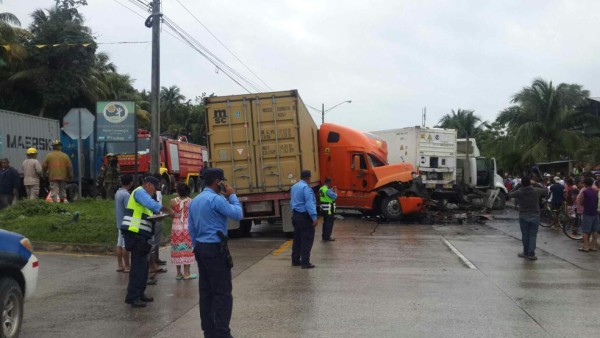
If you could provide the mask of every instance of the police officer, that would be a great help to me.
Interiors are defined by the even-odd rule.
[[[210,168],[205,171],[204,176],[206,186],[202,193],[195,197],[190,204],[189,208],[188,227],[198,267],[200,277],[199,284],[199,299],[201,326],[205,337],[231,337],[229,325],[233,306],[231,266],[227,263],[227,253],[219,235],[227,234],[227,217],[239,222],[243,217],[242,208],[233,188],[226,184],[223,170],[219,168]]]
[[[325,241],[336,241],[331,236],[335,219],[334,215],[335,213],[335,200],[337,199],[336,188],[337,187],[329,188],[331,184],[332,180],[329,176],[325,180],[324,185],[320,188],[319,192],[320,202],[320,210],[323,217],[322,240]]]
[[[166,212],[172,217],[174,213],[172,209],[168,207],[164,207],[152,198],[159,186],[159,181],[153,176],[146,177],[142,186],[135,189],[129,198],[121,226],[120,228],[124,238],[126,250],[131,252],[131,269],[129,273],[129,280],[125,302],[129,304],[133,307],[145,307],[147,302],[152,302],[153,298],[145,295],[146,284],[148,277],[149,261],[149,257],[152,247],[149,241],[153,236],[153,222],[147,218],[161,211]]]
[[[317,223],[316,201],[314,193],[312,189],[309,185],[311,177],[311,170],[303,170],[301,173],[301,180],[292,186],[291,193],[291,207],[293,211],[292,222],[294,229],[294,238],[292,250],[292,266],[302,266],[302,269],[310,269],[316,267],[310,261],[310,254],[314,240],[315,230]]]

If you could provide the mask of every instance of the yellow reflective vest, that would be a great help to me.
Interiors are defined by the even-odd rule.
[[[137,187],[132,193],[129,198],[122,223],[120,229],[132,232],[143,236],[149,238],[153,237],[153,223],[146,218],[153,215],[152,211],[136,201],[134,197],[136,192],[144,187]]]
[[[321,211],[325,212],[329,215],[335,213],[335,206],[334,199],[330,198],[327,194],[328,189],[329,190],[328,186],[324,185],[319,190],[320,203],[321,203],[320,207]]]

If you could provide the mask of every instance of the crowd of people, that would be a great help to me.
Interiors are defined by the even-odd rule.
[[[552,175],[548,173],[541,174],[537,167],[531,169],[531,175],[526,175],[522,177],[507,175],[504,182],[506,187],[509,191],[509,198],[515,198],[515,205],[519,210],[519,220],[522,234],[523,252],[518,254],[519,257],[536,260],[535,250],[537,234],[540,221],[540,214],[543,203],[548,203],[553,213],[551,229],[560,229],[558,215],[562,212],[566,212],[571,222],[576,222],[580,227],[574,227],[572,231],[578,231],[582,234],[581,246],[577,249],[582,252],[598,252],[598,234],[600,230],[600,175],[595,175],[590,171],[585,171],[575,167],[569,175],[563,176],[559,173]]]

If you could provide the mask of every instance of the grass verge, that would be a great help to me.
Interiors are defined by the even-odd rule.
[[[48,203],[42,200],[24,200],[12,206],[0,211],[0,228],[20,233],[35,241],[75,244],[115,245],[117,240],[117,231],[113,200],[81,199],[71,204],[60,204]],[[163,235],[163,240],[167,242],[170,238],[171,226],[171,219],[166,218],[164,222]],[[163,203],[168,206],[171,196],[165,196]]]

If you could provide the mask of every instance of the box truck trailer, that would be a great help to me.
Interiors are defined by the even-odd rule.
[[[376,136],[333,124],[323,124],[319,130],[296,90],[286,91],[213,97],[205,98],[209,159],[210,166],[222,168],[226,178],[236,191],[243,208],[244,218],[241,222],[230,222],[229,227],[231,236],[241,236],[249,234],[253,221],[282,221],[284,232],[292,232],[290,200],[290,188],[300,180],[301,170],[311,170],[312,178],[309,184],[316,190],[327,175],[331,177],[338,188],[337,208],[351,208],[367,213],[382,214],[391,220],[398,219],[404,214],[420,212],[423,206],[423,200],[419,195],[418,178],[413,164],[387,165],[386,143]]]

